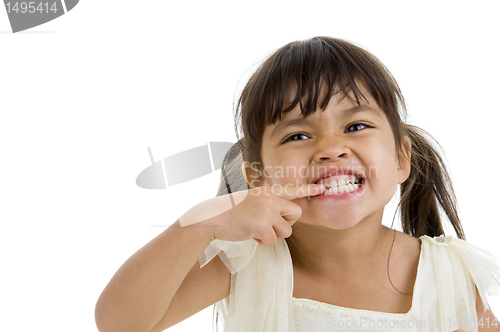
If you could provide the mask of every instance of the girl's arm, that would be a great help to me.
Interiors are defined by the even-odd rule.
[[[319,195],[325,190],[325,185],[307,184],[283,188],[277,184],[237,192],[228,196],[219,196],[203,202],[193,207],[171,226],[130,257],[119,269],[105,288],[97,302],[95,312],[96,323],[100,332],[155,332],[168,328],[208,306],[228,296],[230,292],[230,272],[218,257],[199,270],[199,259],[213,239],[236,242],[254,239],[266,246],[277,244],[278,238],[288,238],[292,232],[292,226],[302,214],[301,208],[290,200],[313,195]],[[276,188],[280,189],[278,194],[274,194]]]
[[[119,269],[112,278],[98,299],[95,310],[96,324],[100,332],[152,332],[161,331],[189,317],[199,311],[229,295],[230,279],[230,272],[217,256],[200,270],[198,260],[212,239],[213,233],[211,227],[203,227],[202,223],[181,227],[178,220],[130,257]],[[210,219],[222,218],[224,214]]]
[[[485,311],[478,291],[476,287],[476,307],[478,322],[478,332],[485,332],[500,331],[500,323],[495,317],[491,310]]]

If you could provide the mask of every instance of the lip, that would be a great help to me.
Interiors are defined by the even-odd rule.
[[[346,175],[348,174],[357,176],[363,178],[365,177],[364,172],[363,170],[356,170],[356,167],[352,166],[348,167],[340,166],[336,166],[328,169],[320,173],[317,177],[313,179],[311,183],[313,184],[320,180],[320,179],[332,176],[341,175]],[[343,195],[339,195],[337,196],[341,196]]]

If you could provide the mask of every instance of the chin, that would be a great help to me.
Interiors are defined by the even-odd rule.
[[[336,230],[344,230],[352,228],[356,226],[363,220],[363,216],[355,209],[345,209],[334,211],[331,210],[327,211],[314,211],[317,213],[313,213],[313,211],[307,211],[307,217],[303,214],[304,220],[297,220],[297,221],[307,225],[324,227],[329,229]]]
[[[326,227],[333,230],[346,230],[354,227],[360,222],[358,221],[351,221],[353,222],[345,221],[346,220],[339,222],[333,222],[327,223]]]
[[[325,217],[321,218],[323,220],[319,223],[315,223],[316,225],[320,225],[327,228],[334,230],[345,230],[354,227],[360,223],[361,219],[352,215],[337,215],[332,218],[332,216]]]

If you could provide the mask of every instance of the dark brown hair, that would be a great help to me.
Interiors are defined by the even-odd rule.
[[[432,237],[444,234],[440,211],[441,207],[459,238],[466,240],[457,211],[455,194],[443,160],[431,143],[431,139],[439,145],[430,135],[418,127],[406,124],[406,104],[397,82],[389,71],[375,56],[363,49],[346,41],[329,37],[316,37],[307,40],[292,42],[279,49],[266,59],[250,78],[243,90],[235,106],[235,125],[238,142],[228,151],[224,160],[221,175],[221,180],[217,196],[249,188],[241,172],[241,165],[245,161],[257,166],[263,172],[261,156],[262,139],[265,128],[281,119],[282,113],[291,111],[298,103],[303,119],[318,109],[324,109],[334,94],[342,92],[345,98],[352,95],[359,106],[361,98],[366,99],[359,89],[362,84],[384,112],[391,126],[394,135],[396,152],[401,153],[403,137],[408,136],[411,141],[411,169],[409,177],[400,187],[400,202],[402,230],[415,238],[424,235]],[[324,98],[320,101],[320,92],[326,87],[328,92]],[[238,123],[240,122],[243,138],[238,131]]]

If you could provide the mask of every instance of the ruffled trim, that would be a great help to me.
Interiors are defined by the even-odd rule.
[[[490,252],[479,248],[463,240],[455,238],[451,236],[430,237],[425,235],[421,237],[438,247],[433,248],[433,251],[436,255],[441,256],[441,250],[437,250],[439,247],[448,248],[448,260],[452,262],[454,254],[458,256],[472,278],[473,282],[476,286],[481,298],[485,310],[489,310],[486,294],[492,296],[497,295],[500,284],[500,261],[493,256]],[[445,257],[439,257],[435,262],[445,264]],[[437,267],[436,271],[443,271]],[[444,278],[439,280],[453,280]]]
[[[253,239],[249,240],[236,242],[230,241],[223,241],[218,239],[211,241],[209,245],[199,259],[200,269],[204,266],[218,254],[221,260],[232,274],[240,271],[248,264],[254,255],[258,245]]]
[[[490,296],[497,295],[500,284],[500,261],[495,258],[491,253],[487,251],[474,246],[467,242],[459,239],[454,239],[452,247],[459,255],[466,266],[477,288],[482,300],[483,306],[487,311],[489,308],[487,301],[486,294]]]
[[[257,244],[254,239],[250,240],[237,242],[213,240],[199,259],[200,267],[204,266],[218,254],[231,273],[231,279],[230,296],[216,303],[216,308],[223,318],[225,331],[238,332],[290,332],[295,331],[293,323],[293,304],[289,296],[291,292],[290,283],[287,279],[287,264],[291,264],[287,259],[288,249],[284,239],[279,239],[274,246],[264,246]]]

